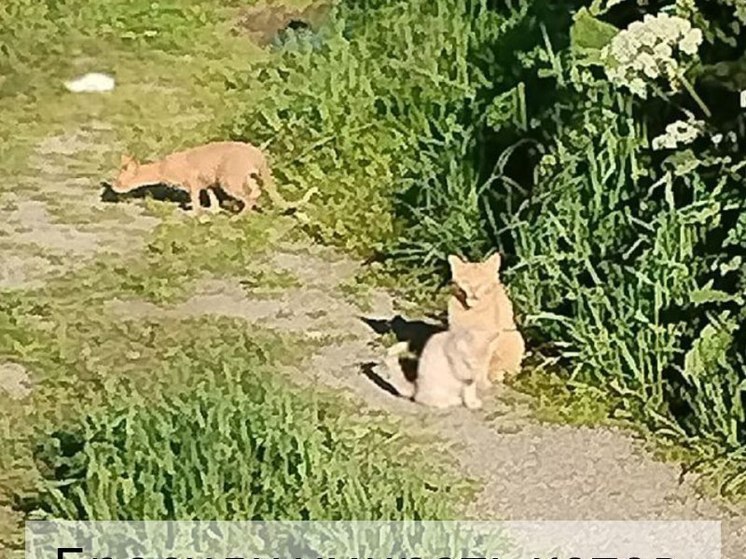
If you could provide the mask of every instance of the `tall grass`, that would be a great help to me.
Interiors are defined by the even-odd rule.
[[[488,50],[503,28],[502,17],[486,9],[486,2],[453,0],[407,2],[348,2],[341,5],[331,23],[316,37],[295,36],[264,66],[256,67],[236,86],[248,89],[250,102],[232,124],[230,132],[234,137],[259,142],[269,141],[278,174],[288,186],[302,190],[311,186],[321,187],[322,197],[317,207],[315,233],[325,240],[339,243],[364,253],[383,252],[399,237],[405,224],[420,223],[424,242],[411,235],[412,243],[439,243],[435,257],[468,244],[478,251],[487,247],[479,222],[477,183],[480,171],[471,164],[478,150],[477,141],[482,112],[490,100],[478,92],[491,84],[484,70],[471,61],[483,50]],[[450,226],[435,228],[432,214],[419,209],[438,205],[439,219]],[[458,205],[440,203],[452,199],[459,199]],[[438,233],[448,231],[446,239]]]
[[[685,93],[642,101],[609,85],[602,72],[582,67],[587,55],[576,44],[546,65],[572,117],[548,128],[555,137],[544,141],[548,154],[532,188],[532,196],[507,224],[520,262],[512,272],[515,292],[527,314],[533,315],[534,333],[554,347],[571,371],[571,380],[603,386],[624,397],[626,414],[646,417],[660,430],[685,439],[705,439],[739,454],[744,440],[743,386],[746,374],[742,333],[745,325],[744,301],[746,240],[741,224],[746,216],[742,195],[743,116],[724,122],[723,113],[731,110],[734,94],[720,83],[699,90],[713,101],[716,115],[707,120],[695,99]],[[673,120],[684,118],[687,110],[706,120],[706,131],[694,144],[662,152],[651,149],[651,141]],[[704,46],[703,58],[720,48],[715,44]],[[719,133],[729,137],[723,144],[711,139]]]
[[[38,511],[68,519],[126,520],[131,519],[308,520],[441,518],[451,513],[459,498],[456,484],[450,487],[440,466],[423,477],[423,469],[415,463],[419,455],[416,447],[406,443],[396,432],[395,427],[375,419],[353,419],[347,403],[315,391],[292,386],[272,368],[272,352],[258,352],[250,334],[234,329],[231,321],[221,321],[226,333],[220,338],[207,338],[188,334],[175,336],[173,341],[181,350],[161,360],[150,375],[176,381],[171,387],[160,381],[158,391],[134,391],[131,397],[120,397],[41,438],[34,454],[46,488],[34,504]],[[183,323],[184,328],[198,333],[200,322]]]
[[[0,346],[0,356],[35,371],[34,389],[29,406],[10,405],[0,413],[3,453],[0,457],[0,494],[17,515],[74,519],[377,519],[448,518],[457,512],[469,483],[455,477],[447,462],[426,463],[426,448],[386,419],[367,414],[340,395],[306,384],[297,384],[291,379],[302,358],[318,346],[300,337],[283,335],[233,319],[123,318],[106,311],[105,296],[82,298],[60,280],[46,293],[9,295],[0,306],[0,327],[6,333]],[[0,530],[0,542],[17,544],[18,531]]]

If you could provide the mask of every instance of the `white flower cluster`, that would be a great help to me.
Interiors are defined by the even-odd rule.
[[[668,125],[664,133],[652,140],[652,148],[655,150],[668,149],[674,149],[680,145],[685,145],[691,143],[697,136],[701,134],[704,128],[704,123],[699,120],[690,119],[688,120],[679,120]]]
[[[730,5],[734,8],[736,17],[740,22],[746,24],[746,0],[725,0],[725,3]]]
[[[602,55],[606,65],[606,72],[610,80],[616,84],[625,86],[635,94],[643,98],[647,96],[647,82],[662,77],[666,79],[672,89],[678,89],[679,85],[680,66],[677,58],[695,56],[703,39],[702,31],[692,27],[689,21],[679,17],[662,13],[656,16],[646,15],[643,20],[634,22],[626,29],[619,32],[603,50]]]

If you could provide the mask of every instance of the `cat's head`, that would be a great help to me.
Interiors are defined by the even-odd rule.
[[[137,178],[140,165],[138,161],[133,157],[129,155],[122,155],[119,173],[111,185],[113,190],[120,193],[127,192],[135,183]]]
[[[471,262],[465,261],[455,255],[449,255],[448,260],[453,281],[461,293],[464,305],[469,308],[477,306],[500,284],[498,273],[501,265],[501,258],[499,253],[495,253],[482,262]]]

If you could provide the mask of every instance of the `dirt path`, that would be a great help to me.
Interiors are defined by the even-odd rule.
[[[0,224],[0,288],[29,287],[41,285],[45,279],[80,265],[84,261],[104,252],[120,253],[136,248],[140,240],[159,222],[155,219],[144,215],[142,209],[135,205],[114,205],[101,202],[97,170],[101,161],[112,148],[109,128],[105,123],[94,122],[68,134],[49,137],[39,143],[30,158],[29,167],[33,172],[26,176],[3,178],[6,188],[0,191],[0,206],[2,213]]]
[[[506,390],[486,395],[485,409],[475,413],[462,408],[445,412],[432,412],[391,395],[363,373],[381,358],[380,331],[395,315],[393,301],[384,291],[367,295],[367,311],[354,304],[341,288],[356,272],[359,265],[326,247],[280,244],[272,249],[272,258],[260,265],[274,271],[285,270],[297,278],[296,286],[269,293],[251,293],[235,279],[217,278],[201,283],[188,301],[166,309],[146,302],[111,300],[110,313],[132,317],[166,313],[182,317],[211,314],[231,316],[280,330],[299,331],[329,341],[297,371],[291,371],[298,379],[325,385],[371,407],[387,411],[401,419],[402,428],[418,433],[439,435],[443,445],[433,455],[453,451],[466,475],[482,481],[482,490],[469,507],[468,515],[482,519],[545,520],[638,519],[729,519],[723,524],[724,559],[741,559],[746,548],[746,524],[743,517],[725,510],[724,506],[698,496],[689,478],[680,484],[678,466],[655,461],[631,434],[616,430],[543,425],[532,419],[530,399]],[[93,176],[77,170],[76,164],[96,157],[96,149],[106,138],[106,126],[98,126],[68,136],[48,138],[36,151],[38,175],[19,179],[19,188],[4,194],[0,200],[5,209],[0,232],[0,285],[21,287],[41,283],[49,275],[70,268],[100,252],[132,250],[158,220],[145,216],[137,204],[106,205],[100,201],[100,191]],[[10,371],[7,380],[19,385],[19,371]]]

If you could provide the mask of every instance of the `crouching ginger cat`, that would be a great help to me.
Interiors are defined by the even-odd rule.
[[[274,203],[285,209],[294,207],[278,194],[273,177],[266,158],[262,150],[248,143],[238,142],[214,142],[170,154],[161,160],[141,164],[131,156],[123,155],[118,176],[112,185],[113,192],[126,193],[143,186],[166,184],[189,192],[193,214],[200,213],[200,191],[207,190],[210,203],[210,210],[219,210],[219,201],[211,188],[219,186],[229,195],[243,203],[240,214],[255,208],[261,193],[261,188],[256,179],[258,178]],[[305,204],[316,189],[310,189],[299,204]]]

